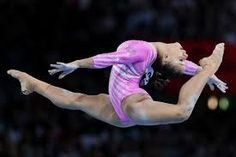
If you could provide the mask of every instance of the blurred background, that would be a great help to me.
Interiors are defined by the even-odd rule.
[[[1,68],[0,85],[0,157],[144,157],[235,157],[236,138],[235,134],[236,130],[235,114],[236,110],[236,34],[236,1],[232,0],[99,0],[0,0],[0,64]],[[97,70],[81,69],[68,76],[62,80],[58,80],[56,76],[50,76],[47,72],[50,63],[58,61],[67,62],[101,53],[114,51],[120,43],[130,39],[137,39],[149,41],[180,42],[187,51],[190,59],[197,63],[199,59],[210,54],[214,48],[215,44],[222,41],[226,43],[225,57],[222,65],[217,73],[218,77],[228,83],[229,89],[225,95],[217,91],[211,91],[206,86],[189,120],[180,124],[145,127],[137,126],[125,129],[116,128],[92,118],[81,111],[73,111],[61,109],[54,106],[46,99],[36,94],[25,96],[21,94],[19,83],[6,74],[6,69],[15,68],[27,72],[35,77],[52,84],[76,92],[83,92],[89,94],[97,94],[101,92],[107,92],[110,68]],[[153,99],[163,101],[176,103],[179,89],[189,77],[183,77],[174,80],[162,91],[156,91],[151,88],[147,88]]]

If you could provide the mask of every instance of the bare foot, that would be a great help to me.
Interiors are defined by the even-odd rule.
[[[224,43],[220,43],[219,45],[218,43],[213,51],[213,53],[208,57],[206,57],[200,60],[199,63],[203,68],[203,69],[207,70],[213,75],[218,69],[221,64],[223,58],[224,52]]]
[[[32,93],[33,91],[33,86],[34,78],[26,73],[24,72],[23,72],[16,70],[8,70],[7,73],[13,77],[19,80],[19,81],[21,85],[21,90],[24,95],[27,95]]]

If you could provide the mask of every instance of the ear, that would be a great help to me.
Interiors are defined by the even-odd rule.
[[[168,58],[168,54],[165,54],[164,57],[165,59]]]
[[[165,64],[167,63],[167,59],[170,57],[166,54],[165,54],[162,60],[162,63]]]

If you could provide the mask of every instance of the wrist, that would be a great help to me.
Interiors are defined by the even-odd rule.
[[[80,68],[92,68],[93,66],[93,62],[92,58],[87,58],[83,59],[77,60],[73,62],[71,62],[71,64],[75,69]]]
[[[81,64],[79,60],[75,61],[74,61],[70,63],[69,63],[73,69],[75,69],[79,68]]]

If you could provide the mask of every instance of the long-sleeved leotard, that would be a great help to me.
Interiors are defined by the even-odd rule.
[[[146,95],[151,98],[147,92],[143,89],[139,87],[142,76],[146,73],[151,72],[151,76],[153,74],[153,70],[151,67],[152,63],[156,60],[156,51],[155,47],[151,44],[147,42],[138,40],[130,40],[123,43],[117,48],[116,52],[100,54],[93,57],[94,68],[104,68],[110,66],[112,66],[109,83],[109,96],[113,106],[118,116],[123,123],[129,124],[133,123],[131,119],[122,111],[121,103],[124,98],[130,95],[137,93],[142,93]],[[197,68],[193,62],[187,61],[186,66],[184,73],[190,75],[194,75]],[[151,77],[150,74],[148,79],[146,77],[146,83],[149,81],[147,80]]]

